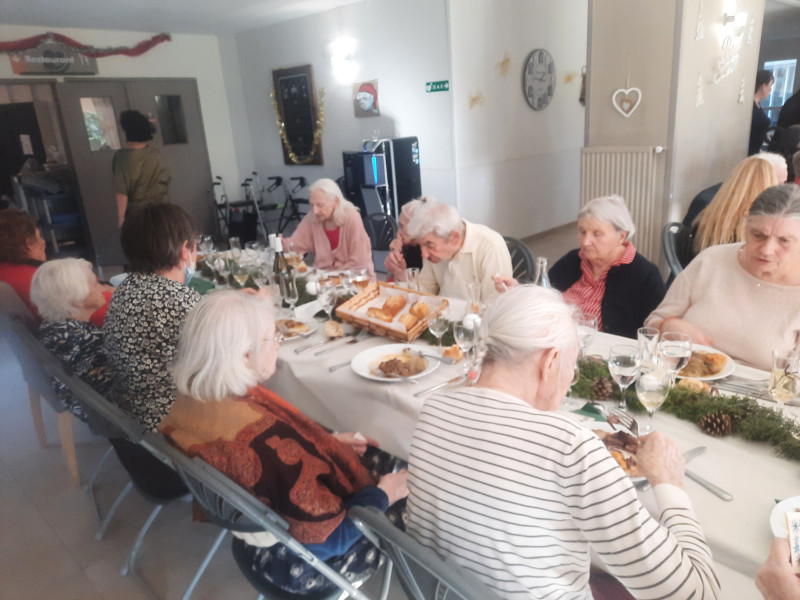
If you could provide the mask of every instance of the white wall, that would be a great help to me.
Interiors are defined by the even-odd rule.
[[[335,178],[343,174],[342,152],[359,150],[363,139],[370,139],[376,129],[380,137],[419,136],[422,192],[451,199],[454,186],[450,95],[446,93],[425,94],[425,82],[449,78],[449,57],[445,0],[373,0],[365,3],[337,8],[326,12],[244,32],[236,35],[236,47],[252,148],[252,163],[261,175],[305,176],[311,181],[323,176]],[[324,166],[285,165],[274,111],[269,95],[272,88],[272,69],[311,64],[317,93],[324,87],[326,93],[322,142]],[[358,81],[378,79],[381,116],[372,118],[354,117],[351,84],[341,85],[334,80],[327,49],[328,45],[340,36],[354,37],[358,43],[354,58],[361,66]],[[228,64],[233,49],[226,42],[222,47],[224,63]],[[248,160],[242,157],[239,168],[247,169]],[[245,139],[237,137],[237,146]]]
[[[97,78],[134,78],[183,77],[196,78],[197,82],[212,174],[221,174],[227,180],[238,180],[239,174],[229,108],[217,36],[203,35],[176,35],[172,35],[172,41],[163,43],[138,57],[115,56],[97,59],[99,72]],[[110,31],[87,29],[59,28],[55,30],[84,44],[99,47],[132,46],[151,37],[153,33]],[[14,40],[45,33],[45,28],[13,25],[0,25],[0,40]],[[7,54],[0,57],[0,79],[18,78],[22,81],[32,81],[31,77],[20,77],[13,74]]]
[[[528,0],[451,0],[449,4],[452,46],[452,99],[454,107],[458,208],[467,219],[486,224],[506,235],[522,237],[574,221],[579,202],[579,156],[584,134],[584,109],[579,102],[581,68],[586,62],[587,0]],[[531,110],[523,96],[521,80],[524,61],[535,48],[545,48],[553,55],[557,76],[555,94],[549,106],[541,111]],[[511,61],[506,75],[502,73],[499,65],[507,55]],[[470,97],[483,96],[483,101],[470,107]]]

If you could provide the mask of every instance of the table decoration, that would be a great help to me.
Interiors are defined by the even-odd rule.
[[[761,406],[756,400],[739,395],[710,394],[702,391],[694,391],[678,386],[672,388],[660,410],[699,425],[704,422],[708,428],[712,420],[730,421],[730,433],[749,441],[766,442],[774,447],[778,455],[800,462],[800,425],[790,418],[784,417],[769,407]],[[572,386],[571,397],[589,400],[622,400],[622,396],[612,382],[608,368],[601,357],[588,357],[579,362],[580,370],[579,381]],[[629,389],[623,396],[629,411],[645,412],[635,395]],[[608,390],[600,396],[597,389]],[[724,427],[720,433],[728,428]]]

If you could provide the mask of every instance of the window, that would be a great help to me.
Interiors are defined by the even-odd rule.
[[[788,60],[768,61],[764,63],[764,69],[773,72],[774,81],[771,94],[766,99],[762,101],[761,106],[765,111],[774,125],[777,121],[780,110],[787,99],[792,95],[795,77],[797,59],[786,59]]]
[[[92,152],[103,150],[119,150],[121,146],[113,106],[110,98],[92,98],[88,97],[79,99],[84,118],[84,123]]]
[[[155,97],[162,140],[164,145],[177,144],[184,144],[188,143],[184,114],[181,101],[181,96],[177,95],[160,95]]]

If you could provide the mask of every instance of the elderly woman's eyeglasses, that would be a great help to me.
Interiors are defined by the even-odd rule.
[[[273,339],[275,343],[280,345],[280,344],[284,343],[285,339],[282,333],[278,332],[276,332],[273,338]]]

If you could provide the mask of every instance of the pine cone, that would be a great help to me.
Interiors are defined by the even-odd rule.
[[[611,379],[606,377],[600,377],[598,376],[592,381],[591,388],[593,395],[593,399],[600,401],[609,400],[614,389],[613,383]]]
[[[699,420],[698,425],[703,432],[716,437],[722,437],[731,433],[731,419],[729,415],[720,411],[709,414]]]

